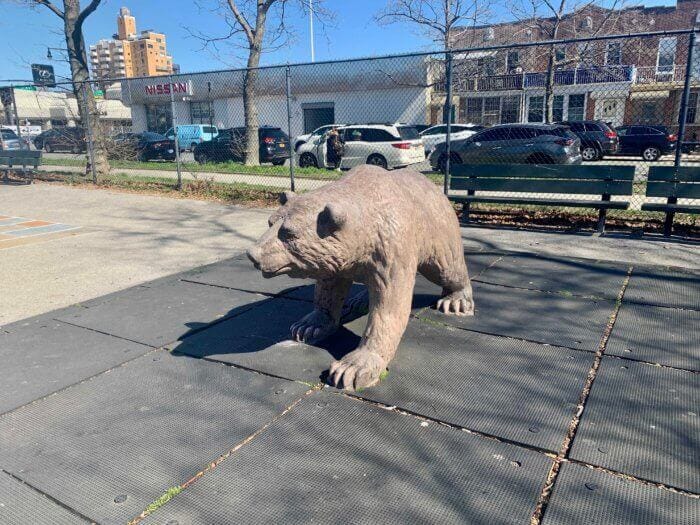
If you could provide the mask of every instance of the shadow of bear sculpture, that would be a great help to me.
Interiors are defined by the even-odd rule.
[[[375,384],[395,353],[409,319],[416,270],[430,281],[442,287],[442,296],[436,307],[445,314],[473,315],[472,291],[464,256],[458,221],[450,203],[434,184],[418,172],[408,169],[389,171],[373,166],[365,165],[354,169],[338,181],[302,195],[287,192],[280,196],[281,207],[269,218],[269,229],[248,252],[248,257],[266,278],[282,275],[315,279],[314,310],[291,326],[292,338],[311,344],[326,339],[337,331],[344,316],[350,316],[353,309],[367,309],[368,321],[358,348],[331,364],[328,381],[339,388],[354,389]],[[351,298],[343,307],[353,281],[366,284],[367,294]]]

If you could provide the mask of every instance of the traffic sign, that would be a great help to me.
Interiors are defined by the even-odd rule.
[[[56,83],[53,65],[35,64],[31,64],[31,66],[34,83],[39,86],[50,87],[55,87]]]

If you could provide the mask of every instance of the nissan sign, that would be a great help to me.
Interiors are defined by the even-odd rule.
[[[149,84],[145,85],[145,95],[163,95],[178,94],[191,95],[192,91],[191,86],[189,81],[185,82],[177,82],[169,83]]]

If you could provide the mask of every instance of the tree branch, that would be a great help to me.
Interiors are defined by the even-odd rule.
[[[102,0],[92,0],[88,6],[84,8],[77,18],[75,24],[77,28],[82,29],[82,25],[87,17],[95,11],[100,4]]]
[[[49,0],[34,0],[35,3],[46,7],[59,17],[59,18],[64,19],[64,13]]]
[[[255,37],[254,33],[249,23],[243,14],[239,9],[237,5],[235,0],[227,0],[228,5],[237,21],[241,26],[250,44],[254,43]]]

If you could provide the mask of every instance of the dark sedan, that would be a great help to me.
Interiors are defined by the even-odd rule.
[[[48,153],[58,151],[71,152],[77,154],[82,153],[87,151],[87,145],[84,130],[78,127],[56,127],[43,132],[33,139],[34,144],[37,149],[42,149]]]
[[[616,128],[619,139],[619,148],[618,153],[621,155],[641,155],[642,159],[646,161],[656,161],[664,154],[674,153],[677,143],[677,139],[676,135],[671,133],[666,127],[653,125],[631,125],[629,126],[621,126]]]
[[[245,127],[219,130],[219,135],[210,141],[204,142],[196,145],[193,151],[195,160],[199,163],[237,161],[243,161],[245,149]],[[259,147],[259,162],[263,163],[270,162],[275,165],[282,165],[289,157],[289,137],[280,128],[264,126],[258,129]]]
[[[153,160],[164,160],[173,161],[176,157],[174,140],[169,139],[165,136],[154,132],[142,132],[140,133],[122,133],[115,136],[109,148],[109,156],[114,159],[146,161]]]

